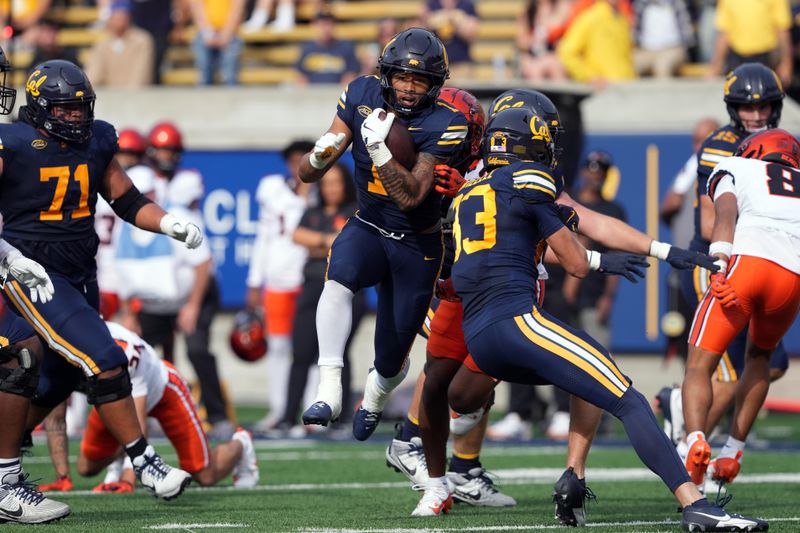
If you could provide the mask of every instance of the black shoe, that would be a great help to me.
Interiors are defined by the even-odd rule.
[[[553,501],[555,504],[555,517],[561,524],[572,527],[581,527],[585,525],[586,521],[585,503],[589,500],[595,500],[597,499],[593,492],[585,485],[585,481],[578,478],[571,466],[562,475],[556,483],[553,490]]]
[[[767,521],[735,514],[730,514],[719,506],[706,504],[702,505],[693,504],[683,508],[681,525],[685,531],[716,532],[759,532],[768,530],[769,526]]]

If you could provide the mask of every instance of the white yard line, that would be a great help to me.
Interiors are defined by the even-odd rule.
[[[235,528],[247,528],[251,526],[249,524],[231,523],[190,523],[188,524],[172,523],[161,524],[146,526],[142,529],[157,530],[184,530],[207,529],[219,529],[224,528],[228,529]]]

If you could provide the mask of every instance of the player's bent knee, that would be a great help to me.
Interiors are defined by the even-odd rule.
[[[33,397],[36,391],[39,379],[39,366],[42,346],[38,345],[39,350],[38,354],[32,351],[37,345],[33,343],[25,345],[23,341],[12,346],[0,348],[0,391],[29,398]],[[38,343],[38,339],[34,339]]]
[[[96,376],[87,378],[86,385],[86,389],[88,402],[92,405],[101,405],[121,400],[130,396],[132,391],[132,387],[130,378],[127,367],[121,367],[120,371],[109,377],[102,377]]]
[[[212,464],[197,472],[192,473],[192,476],[195,481],[202,486],[211,486],[216,484],[218,480],[214,469]]]
[[[774,382],[782,378],[786,373],[787,369],[781,368],[771,368],[770,371],[770,382]]]

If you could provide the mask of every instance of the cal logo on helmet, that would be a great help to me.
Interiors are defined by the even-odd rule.
[[[530,122],[530,127],[532,134],[532,138],[535,140],[539,140],[544,141],[548,143],[552,142],[552,140],[549,129],[542,119],[535,115]]]
[[[41,70],[34,70],[30,75],[26,84],[26,91],[35,97],[40,95],[39,87],[46,81],[47,75],[36,78],[41,74]]]

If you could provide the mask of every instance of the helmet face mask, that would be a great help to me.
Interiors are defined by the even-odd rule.
[[[774,72],[766,66],[756,63],[745,63],[735,69],[727,75],[723,89],[724,99],[733,126],[742,131],[754,132],[764,128],[778,128],[785,94],[780,80]],[[754,129],[747,129],[740,115],[740,108],[744,105],[755,105],[771,103],[771,109],[764,126],[757,125]]]
[[[45,131],[50,135],[65,142],[82,144],[90,139],[94,115],[95,93],[85,73],[73,63],[63,60],[50,60],[36,66],[30,73],[26,85],[27,116],[34,126]]]
[[[0,115],[9,115],[13,109],[15,104],[17,91],[14,88],[7,86],[7,77],[12,68],[2,48],[0,48]]]
[[[411,28],[396,35],[385,47],[379,60],[381,91],[382,96],[387,105],[400,114],[412,114],[420,112],[433,106],[445,81],[449,76],[447,54],[443,44],[434,34],[427,30],[419,28]],[[429,80],[430,86],[415,103],[404,103],[402,98],[398,99],[397,91],[392,80],[401,72],[417,74]]]
[[[182,135],[179,129],[171,122],[162,122],[153,127],[148,136],[148,144],[147,153],[148,157],[157,170],[169,176],[173,175],[182,159],[183,149]]]
[[[548,126],[543,119],[524,108],[516,108],[499,113],[492,118],[486,128],[483,141],[483,154],[485,167],[489,169],[500,166],[505,166],[521,161],[529,161],[538,163],[552,168],[556,165],[555,148]]]

